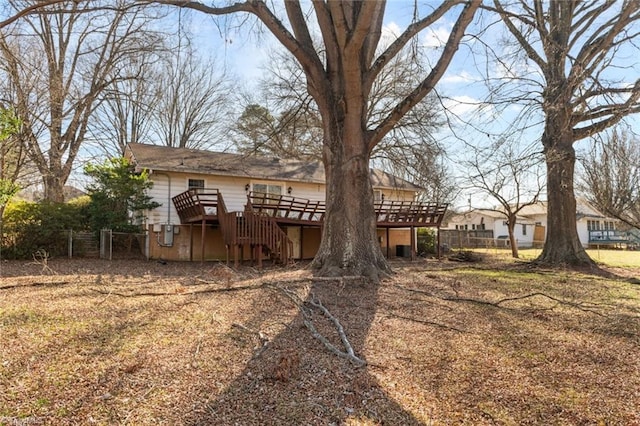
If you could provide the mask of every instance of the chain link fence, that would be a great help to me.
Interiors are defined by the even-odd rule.
[[[109,260],[116,259],[148,259],[148,233],[135,233],[115,232],[109,229],[103,229],[100,233],[99,255],[101,259],[105,259]]]

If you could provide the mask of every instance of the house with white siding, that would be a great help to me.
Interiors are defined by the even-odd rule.
[[[258,156],[132,143],[127,146],[125,155],[139,171],[147,170],[154,187],[147,193],[161,206],[146,213],[146,225],[151,236],[148,251],[148,257],[170,260],[210,260],[256,258],[260,263],[263,256],[278,260],[307,259],[313,258],[319,246],[325,209],[325,179],[323,163]],[[415,228],[420,227],[440,227],[447,205],[417,203],[415,199],[421,187],[382,171],[371,169],[371,180],[374,191],[379,240],[384,253],[390,257],[406,247],[415,255]]]
[[[480,239],[492,240],[489,245],[488,242],[478,241],[476,246],[491,245],[505,246],[509,243],[508,236],[508,232],[507,219],[505,214],[499,211],[487,209],[474,209],[468,211],[460,212],[452,215],[442,229],[447,231],[452,230],[462,231],[475,235]],[[540,235],[540,231],[536,229],[536,223],[533,219],[523,215],[518,215],[514,231],[514,236],[518,246],[524,248],[534,246],[534,239]]]
[[[584,247],[597,246],[608,246],[625,244],[628,238],[627,232],[622,230],[620,221],[602,214],[585,199],[578,196],[576,200],[576,220],[577,230],[580,241]],[[492,238],[497,245],[503,245],[507,238],[508,233],[506,215],[500,211],[480,209],[476,209],[453,214],[447,223],[443,225],[442,230],[456,230],[470,232],[482,230],[492,231],[484,234],[485,238]],[[535,246],[542,246],[546,240],[547,218],[547,202],[543,201],[525,207],[518,213],[516,225],[514,229],[515,237],[519,247],[525,248]]]

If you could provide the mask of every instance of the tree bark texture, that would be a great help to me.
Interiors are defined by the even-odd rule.
[[[391,272],[377,239],[373,199],[373,191],[370,179],[369,158],[362,132],[355,131],[350,133],[336,126],[333,138],[328,144],[334,148],[329,155],[325,155],[325,170],[327,178],[326,193],[326,212],[322,235],[321,244],[312,264],[319,276],[364,276],[376,281],[383,275]]]

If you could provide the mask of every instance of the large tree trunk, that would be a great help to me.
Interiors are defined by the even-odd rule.
[[[377,282],[383,276],[389,274],[391,270],[382,252],[377,238],[373,194],[370,177],[369,154],[364,133],[358,126],[352,126],[350,131],[344,130],[350,126],[334,124],[332,129],[325,129],[325,134],[329,133],[330,140],[325,141],[325,151],[324,160],[326,176],[326,212],[321,244],[312,264],[320,276],[365,276]]]
[[[579,239],[577,231],[576,212],[576,201],[574,191],[574,173],[576,157],[571,138],[558,137],[559,141],[553,139],[553,134],[545,131],[542,141],[545,147],[545,153],[547,168],[547,185],[548,201],[547,214],[548,218],[546,240],[543,251],[536,261],[543,264],[556,265],[593,265],[593,262],[587,254]]]
[[[44,191],[44,199],[48,201],[59,203],[64,202],[64,189],[66,178],[61,177],[55,174],[48,174],[43,177]]]

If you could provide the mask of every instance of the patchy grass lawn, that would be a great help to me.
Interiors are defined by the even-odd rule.
[[[397,274],[377,287],[357,282],[312,281],[306,269],[275,268],[258,271],[246,266],[237,272],[217,264],[187,264],[128,261],[49,261],[48,268],[28,262],[2,262],[0,275],[0,424],[266,424],[371,425],[375,424],[640,425],[640,267],[581,272],[532,269],[526,264],[487,257],[475,264],[429,261],[394,264]],[[368,361],[366,367],[358,367],[328,351],[308,330],[290,295],[321,302],[341,323],[356,355]],[[331,322],[307,302],[305,310],[319,332],[340,348],[341,342]]]
[[[604,249],[587,249],[586,252],[595,262],[605,267],[615,267],[640,269],[640,251]],[[510,249],[500,248],[484,248],[473,250],[476,252],[489,255],[493,257],[507,259],[511,258],[511,253]],[[537,258],[541,253],[543,249],[535,248],[519,249],[519,255],[522,260],[529,261]]]

